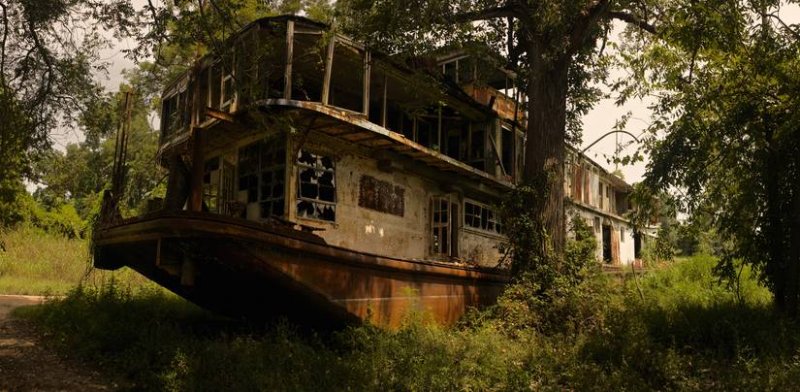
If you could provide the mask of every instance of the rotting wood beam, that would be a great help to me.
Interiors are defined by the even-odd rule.
[[[370,89],[371,75],[370,77],[371,69],[371,52],[365,50],[363,53],[363,86],[362,97],[363,99],[362,112],[365,116],[369,116],[370,102]]]
[[[290,20],[287,23],[287,61],[285,69],[284,92],[284,99],[291,99],[292,89],[292,72],[293,52],[294,30],[294,21]]]
[[[234,116],[227,112],[220,111],[210,107],[207,107],[205,111],[207,116],[218,120],[234,124],[235,120]]]
[[[330,38],[327,48],[325,68],[324,79],[323,81],[321,101],[323,105],[328,105],[329,101],[332,73],[333,61],[336,39],[335,35]]]

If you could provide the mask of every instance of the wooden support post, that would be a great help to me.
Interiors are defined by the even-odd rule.
[[[292,95],[292,73],[293,53],[294,21],[287,21],[287,61],[285,71],[284,98],[287,99],[291,99]]]
[[[324,77],[322,91],[322,96],[321,100],[323,105],[328,105],[329,101],[331,83],[334,53],[336,37],[335,35],[330,38],[327,49]]]
[[[203,149],[204,145],[204,136],[200,128],[193,128],[192,152],[191,187],[189,209],[191,211],[198,212],[202,211],[204,163]]]
[[[366,116],[369,116],[370,98],[370,87],[371,57],[371,53],[365,49],[364,54],[364,62],[363,66],[364,70],[363,79],[363,109],[362,113]]]
[[[443,151],[442,128],[442,106],[440,103],[438,107],[437,120],[437,142],[436,142],[438,147],[437,150],[439,151]]]

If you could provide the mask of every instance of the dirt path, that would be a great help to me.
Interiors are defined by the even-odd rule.
[[[39,340],[29,324],[22,320],[11,318],[8,314],[16,307],[40,304],[44,301],[42,297],[5,295],[0,295],[0,391],[106,391],[115,389],[115,385],[110,385],[104,381],[96,371],[92,371],[74,361],[60,357],[41,346]]]

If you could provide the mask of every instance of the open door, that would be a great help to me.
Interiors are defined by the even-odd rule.
[[[610,264],[613,260],[612,256],[611,229],[611,225],[602,225],[602,239],[603,257],[603,261]]]
[[[457,257],[458,253],[458,227],[459,205],[447,196],[440,196],[431,198],[431,206],[430,210],[431,218],[431,254],[434,256],[447,257]]]

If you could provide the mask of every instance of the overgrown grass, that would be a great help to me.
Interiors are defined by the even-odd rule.
[[[619,286],[599,277],[573,293],[567,290],[553,308],[501,305],[502,311],[475,313],[458,328],[446,329],[428,325],[413,316],[401,330],[385,331],[365,325],[321,336],[299,331],[288,324],[254,326],[215,317],[174,296],[151,290],[122,290],[114,285],[75,289],[66,298],[17,313],[36,322],[54,346],[126,376],[140,389],[181,390],[480,390],[722,390],[800,390],[800,327],[772,312],[768,292],[750,280],[745,281],[742,300],[715,284],[716,279],[709,272],[715,260],[702,257],[682,261]],[[533,309],[538,315],[516,315],[517,324],[497,315],[511,316],[522,309]],[[511,301],[522,296],[519,292],[505,299]],[[561,318],[565,328],[554,327]],[[546,320],[547,329],[538,325]]]
[[[0,242],[5,250],[0,249],[0,294],[55,295],[65,294],[81,282],[91,285],[100,285],[112,279],[116,280],[118,285],[129,286],[137,286],[149,284],[147,279],[132,270],[125,268],[115,271],[103,271],[90,268],[90,254],[87,240],[46,233],[36,228],[23,226],[13,231],[0,231]]]

